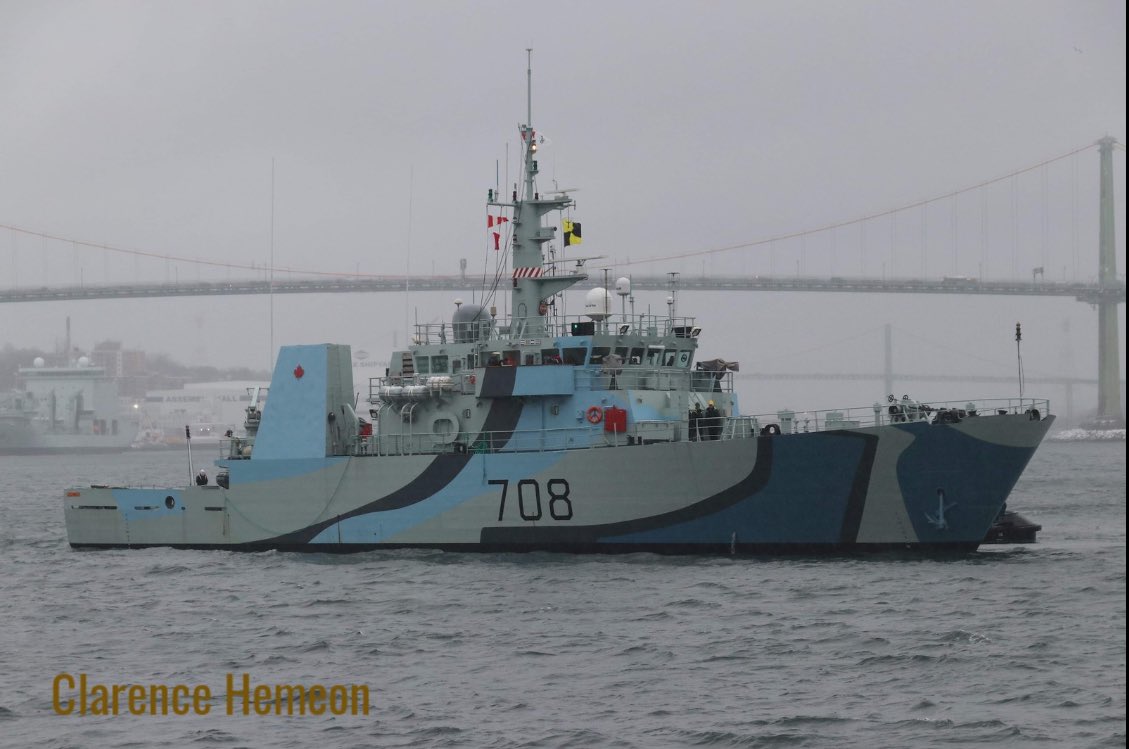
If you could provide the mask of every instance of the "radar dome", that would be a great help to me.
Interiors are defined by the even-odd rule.
[[[43,368],[45,365],[45,360],[41,357],[36,357],[33,361],[33,366],[36,368]]]
[[[585,301],[585,315],[591,319],[597,321],[606,319],[609,315],[609,297],[607,289],[597,287],[592,289],[586,294]]]
[[[492,319],[486,312],[483,306],[472,303],[463,303],[456,308],[452,318],[452,326],[455,342],[463,343],[478,341],[480,328],[484,324],[488,326],[492,323]]]
[[[85,356],[81,356],[77,361],[77,365],[80,367],[90,367],[90,359]]]
[[[630,280],[626,277],[621,277],[615,281],[615,291],[618,296],[628,296],[631,291],[631,285]]]

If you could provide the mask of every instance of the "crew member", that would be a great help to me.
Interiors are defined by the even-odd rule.
[[[695,404],[694,408],[689,413],[689,433],[691,442],[699,440],[699,433],[701,420],[704,416],[700,402]]]
[[[715,406],[714,401],[710,400],[705,413],[704,439],[715,440],[719,439],[721,430],[721,424],[720,413]]]
[[[209,479],[207,474],[204,469],[200,469],[195,479],[197,486],[204,486],[208,484]]]

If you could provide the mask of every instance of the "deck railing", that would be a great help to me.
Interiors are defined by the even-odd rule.
[[[575,324],[591,325],[593,334],[668,336],[690,337],[695,327],[696,317],[674,317],[647,313],[629,314],[610,314],[606,320],[594,321],[585,315],[499,319],[495,320],[487,318],[478,321],[454,323],[416,323],[413,343],[420,345],[434,345],[458,342],[497,341],[502,342],[525,338],[536,328],[544,329],[538,335],[554,338],[572,337]]]
[[[557,429],[443,433],[420,432],[359,437],[347,452],[357,456],[379,456],[454,453],[476,453],[545,452],[579,449],[617,448],[658,442],[717,441],[748,439],[767,434],[798,434],[922,422],[932,424],[953,424],[974,418],[990,418],[1002,415],[1024,415],[1036,421],[1051,412],[1049,399],[1004,398],[932,403],[900,401],[868,406],[799,412],[783,410],[770,414],[727,416],[699,420],[692,430],[688,418],[666,420],[631,420],[623,433],[606,432],[604,426],[584,424]],[[249,459],[253,453],[254,437],[220,440],[221,459]]]

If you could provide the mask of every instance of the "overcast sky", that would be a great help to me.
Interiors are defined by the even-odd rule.
[[[533,47],[533,125],[550,140],[541,157],[541,188],[578,188],[573,218],[584,222],[584,255],[607,255],[612,275],[734,273],[770,275],[1028,278],[1038,265],[1050,280],[1094,279],[1097,272],[1097,151],[1090,149],[978,190],[831,231],[714,254],[693,254],[844,222],[944,195],[1080,149],[1106,134],[1125,142],[1125,2],[997,2],[645,2],[0,2],[0,225],[210,264],[143,258],[0,227],[0,287],[246,277],[272,261],[277,268],[370,274],[457,273],[463,257],[474,272],[493,259],[484,225],[486,188],[515,179],[517,128],[526,112],[526,47]],[[902,372],[1006,375],[1015,371],[1014,321],[1025,323],[1024,360],[1028,374],[1096,376],[1096,311],[1071,300],[955,297],[684,293],[678,311],[700,318],[703,356],[741,360],[743,371],[880,372],[885,322],[895,324],[896,367]],[[108,338],[187,361],[265,367],[270,360],[268,299],[215,298],[0,306],[0,345],[52,347],[69,315],[80,346]],[[275,297],[274,344],[325,341],[351,343],[383,362],[394,343],[404,345],[404,321],[449,318],[451,294]],[[881,383],[746,383],[741,386],[748,411],[862,404],[881,396]],[[911,393],[936,400],[1013,392],[1012,386],[921,382]],[[1119,276],[1124,277],[1124,150],[1115,152]],[[637,309],[666,307],[658,292],[638,296]],[[1043,388],[1061,404],[1062,390]]]

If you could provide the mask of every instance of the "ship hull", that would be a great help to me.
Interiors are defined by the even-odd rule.
[[[115,435],[102,435],[42,432],[30,427],[0,431],[0,455],[98,454],[120,453],[129,449],[131,441],[130,435],[123,433]]]
[[[220,462],[229,474],[229,488],[214,486],[164,489],[80,488],[68,490],[63,503],[69,541],[74,548],[132,548],[152,546],[249,551],[353,552],[377,549],[420,548],[478,552],[519,551],[698,554],[761,553],[813,554],[895,550],[972,551],[980,544],[1054,418],[1015,414],[966,419],[959,424],[918,423],[712,441],[622,445],[573,450],[311,458]]]

